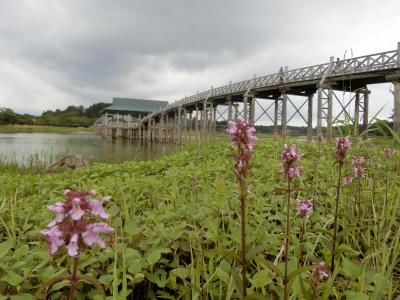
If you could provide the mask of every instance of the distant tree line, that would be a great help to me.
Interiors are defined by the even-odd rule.
[[[52,126],[75,127],[89,127],[100,117],[103,109],[112,104],[101,102],[92,105],[86,108],[82,106],[69,106],[64,110],[56,109],[55,111],[49,110],[43,112],[41,116],[35,116],[28,114],[19,114],[8,108],[0,108],[0,125],[12,125],[16,124],[21,125],[33,125]]]

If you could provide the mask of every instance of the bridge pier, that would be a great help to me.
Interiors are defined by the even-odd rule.
[[[307,105],[308,103],[307,110],[307,141],[310,142],[312,141],[313,132],[313,128],[312,124],[313,120],[313,94],[309,94],[308,96]]]
[[[282,91],[282,96],[281,119],[281,134],[283,138],[286,138],[287,134],[287,95],[285,91],[283,93]]]
[[[393,119],[393,126],[394,130],[398,131],[400,128],[400,81],[395,81],[394,84],[394,89],[393,93],[394,99],[394,109],[393,114],[394,112]],[[400,45],[399,48],[400,50]]]

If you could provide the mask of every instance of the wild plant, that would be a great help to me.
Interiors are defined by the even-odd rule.
[[[316,262],[312,262],[315,267],[313,271],[311,279],[312,297],[311,299],[314,300],[318,299],[318,285],[320,281],[326,278],[328,278],[328,272],[323,261],[320,261]]]
[[[240,120],[237,122],[230,121],[227,131],[231,142],[231,147],[237,150],[234,156],[235,162],[235,174],[239,185],[240,191],[241,222],[241,253],[242,275],[242,293],[243,299],[247,294],[247,277],[246,247],[246,200],[249,189],[246,181],[248,174],[248,164],[252,154],[256,137],[254,136],[255,128],[250,126],[245,120]]]
[[[283,150],[281,154],[281,170],[287,182],[287,203],[286,220],[285,237],[284,242],[285,254],[285,269],[283,281],[284,285],[284,296],[285,300],[287,300],[289,296],[289,292],[288,263],[288,252],[290,233],[290,210],[291,212],[290,203],[291,205],[292,179],[295,177],[300,175],[300,167],[296,164],[302,155],[295,145],[289,146],[285,144]]]
[[[304,199],[300,200],[296,209],[297,210],[297,214],[302,218],[302,222],[300,230],[300,257],[299,262],[303,262],[304,245],[305,237],[305,225],[306,219],[310,216],[313,211],[313,199]]]
[[[356,199],[357,213],[360,219],[361,213],[361,179],[365,177],[366,177],[366,173],[365,164],[366,161],[364,156],[360,155],[358,155],[353,157],[352,162],[353,167],[354,177],[356,181]]]
[[[332,272],[334,271],[335,263],[336,239],[337,241],[337,224],[339,208],[339,202],[341,186],[342,174],[342,169],[347,152],[350,147],[350,142],[348,137],[340,137],[336,139],[336,150],[335,154],[336,162],[338,165],[338,173],[336,189],[335,210],[334,216],[333,231],[332,253],[331,254],[331,268]]]
[[[115,232],[106,222],[96,222],[97,218],[105,219],[109,218],[103,207],[104,203],[109,201],[111,197],[105,197],[100,200],[91,199],[87,199],[88,196],[95,196],[97,191],[93,190],[79,192],[71,189],[64,190],[65,202],[57,202],[53,205],[46,207],[57,215],[55,217],[41,233],[46,239],[48,243],[49,253],[52,255],[56,255],[60,247],[65,245],[68,254],[73,260],[73,271],[71,276],[57,276],[52,278],[44,284],[37,294],[38,297],[42,296],[45,291],[57,282],[67,279],[71,282],[68,299],[73,300],[77,288],[77,284],[80,280],[92,283],[103,297],[105,300],[105,294],[103,289],[97,281],[87,276],[82,275],[78,275],[78,260],[80,252],[86,247],[90,247],[96,244],[103,249],[107,246],[105,242],[101,237],[101,233],[110,236]]]

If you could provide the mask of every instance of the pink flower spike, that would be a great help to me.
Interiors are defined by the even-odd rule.
[[[313,199],[301,199],[297,207],[297,214],[303,217],[304,217],[308,218],[313,211]]]
[[[384,151],[384,155],[386,159],[388,159],[392,157],[396,154],[396,150],[395,150],[391,148],[385,148]]]
[[[64,195],[66,196],[72,191],[69,189],[65,189],[64,191]]]
[[[344,179],[344,183],[348,185],[352,184],[352,182],[353,180],[351,176],[346,176]]]
[[[344,159],[348,150],[349,150],[350,146],[351,145],[349,140],[348,137],[340,137],[336,138],[336,158],[338,162],[343,162]]]
[[[71,236],[69,244],[67,246],[68,255],[72,257],[77,256],[78,254],[78,235],[79,234],[75,233]]]
[[[314,264],[316,266],[314,270],[313,271],[314,276],[316,276],[321,280],[328,277],[328,272],[323,261],[319,261],[321,262],[313,262],[313,266]]]
[[[92,189],[90,191],[89,189],[89,194],[93,196],[97,195],[96,194],[96,190]]]

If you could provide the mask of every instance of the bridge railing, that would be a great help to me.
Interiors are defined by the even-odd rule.
[[[328,77],[353,74],[391,69],[398,67],[398,50],[394,50],[368,55],[335,61],[328,63],[288,70],[286,75],[283,71],[274,74],[258,77],[252,79],[234,83],[204,91],[167,105],[160,110],[149,115],[142,120],[142,122],[157,115],[176,109],[180,106],[184,106],[206,100],[208,98],[219,96],[245,92],[250,89],[264,88],[277,85],[281,85],[289,83],[320,79],[325,75]],[[332,68],[328,68],[332,63]]]

